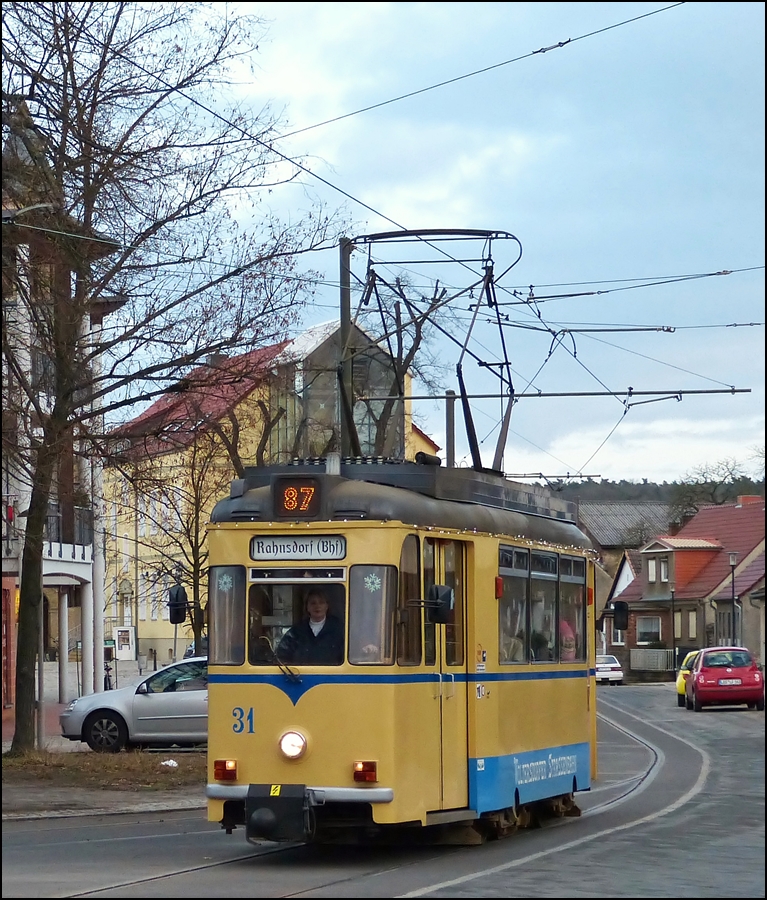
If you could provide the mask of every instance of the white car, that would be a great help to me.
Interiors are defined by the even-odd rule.
[[[624,675],[621,664],[615,656],[611,655],[596,655],[596,679],[598,683],[607,683],[615,685],[619,685],[623,684]]]
[[[170,665],[144,678],[136,685],[84,696],[74,700],[61,712],[59,719],[63,737],[76,741],[85,741],[93,751],[116,752],[128,746],[192,746],[207,743],[208,722],[207,657],[197,657]]]

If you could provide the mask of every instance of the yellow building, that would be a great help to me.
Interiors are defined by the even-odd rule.
[[[231,358],[212,357],[138,416],[112,433],[113,450],[104,473],[106,552],[106,640],[115,642],[114,652],[122,658],[145,658],[149,668],[181,657],[194,636],[189,619],[177,628],[169,622],[168,591],[176,583],[184,586],[190,606],[202,618],[207,600],[207,551],[205,527],[214,504],[228,493],[230,480],[243,474],[246,466],[285,462],[294,458],[321,457],[340,450],[339,423],[342,410],[338,387],[339,323],[331,321],[308,330],[297,338]],[[413,459],[419,451],[434,455],[439,448],[413,421],[409,401],[380,399],[393,395],[393,362],[361,329],[352,329],[353,361],[352,378],[356,400],[353,413],[361,455]],[[405,395],[409,394],[409,376],[404,375]]]

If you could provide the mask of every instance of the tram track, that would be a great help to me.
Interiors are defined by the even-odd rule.
[[[394,895],[400,897],[415,897],[449,889],[469,881],[535,863],[549,855],[574,849],[671,813],[692,800],[704,788],[710,767],[710,760],[706,752],[681,736],[617,706],[605,703],[610,709],[597,715],[605,726],[642,749],[645,754],[646,763],[631,776],[600,785],[578,797],[579,805],[590,796],[608,794],[607,798],[585,808],[580,817],[550,820],[530,834],[537,837],[517,844],[507,840],[492,842],[495,847],[511,847],[522,852],[496,865],[476,869],[451,879],[435,881],[428,885]],[[382,879],[399,872],[397,880],[402,883],[404,874],[417,866],[437,867],[449,856],[454,860],[463,850],[463,859],[471,864],[472,856],[466,847],[426,844],[412,857],[412,850],[392,865],[391,853],[386,855],[387,865],[375,865],[376,851],[372,844],[366,857],[370,859],[371,867],[363,872],[358,871],[329,879],[318,878],[314,885],[267,896],[358,896],[360,879]],[[252,863],[257,860],[296,857],[295,862],[311,865],[311,855],[317,851],[311,845],[289,844],[255,846],[248,852],[195,865],[170,867],[165,871],[104,885],[95,890],[58,895],[70,897],[91,897],[156,885],[171,879],[200,875],[205,872]],[[614,819],[618,808],[638,798],[655,784],[666,768],[669,747],[678,741],[695,751],[700,760],[697,776],[687,788],[666,805],[644,804],[640,815],[626,817],[607,823],[609,827],[593,829],[594,822],[608,817]],[[588,828],[588,833],[537,849],[544,836],[567,825],[569,831]],[[355,860],[358,864],[366,846],[355,845]],[[344,848],[335,845],[334,851],[343,863]],[[397,846],[387,848],[397,857]],[[660,793],[668,799],[665,789]]]

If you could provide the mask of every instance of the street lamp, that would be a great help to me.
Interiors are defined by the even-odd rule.
[[[733,635],[733,642],[739,646],[743,639],[738,635],[740,620],[740,616],[736,617],[736,608],[735,579],[735,570],[737,563],[738,552],[729,552],[729,564],[731,568],[731,592],[732,614],[733,627],[732,631]]]
[[[675,632],[675,589],[673,586],[670,591],[671,599],[671,637],[672,659],[674,678],[676,681],[676,655]]]

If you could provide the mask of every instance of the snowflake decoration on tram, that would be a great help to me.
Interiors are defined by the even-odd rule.
[[[380,590],[381,586],[381,580],[376,574],[370,574],[365,577],[364,582],[366,588],[370,593]]]

